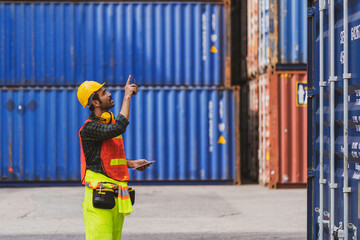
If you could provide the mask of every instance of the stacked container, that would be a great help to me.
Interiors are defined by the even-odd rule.
[[[139,87],[138,95],[132,97],[130,123],[124,136],[127,159],[143,158],[157,161],[146,172],[130,171],[131,180],[164,181],[228,181],[240,183],[239,118],[240,93],[238,88],[230,86],[229,3],[221,2],[214,3],[196,2],[86,3],[0,3],[0,103],[1,109],[0,168],[2,183],[31,181],[80,181],[80,148],[78,132],[90,112],[82,107],[76,97],[77,86],[87,79],[107,83],[107,89],[111,92],[116,103],[113,113],[117,114],[120,110],[125,82],[131,73]]]
[[[266,185],[270,188],[296,186],[305,186],[306,180],[305,154],[307,145],[303,142],[306,137],[306,109],[307,95],[306,72],[306,43],[307,39],[306,24],[306,1],[268,0],[258,0],[258,25],[251,26],[248,31],[258,35],[257,64],[249,61],[254,58],[254,52],[248,52],[248,73],[249,82],[258,81],[258,106],[252,106],[258,109],[258,121],[250,124],[258,125],[259,141],[254,141],[252,145],[257,146],[259,166],[259,173],[258,180],[261,184]],[[255,22],[252,13],[248,17],[248,22]],[[254,39],[249,39],[249,46],[253,45]],[[249,9],[254,7],[250,1]],[[253,10],[248,11],[253,13],[257,11]]]

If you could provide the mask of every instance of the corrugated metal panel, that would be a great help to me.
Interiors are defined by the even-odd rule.
[[[307,137],[307,107],[307,72],[287,72],[283,73],[279,72],[276,77],[279,81],[278,85],[280,90],[279,101],[280,105],[279,109],[280,123],[279,129],[280,145],[280,173],[279,184],[296,184],[301,183],[306,184],[307,178],[307,171],[306,167],[307,161],[306,155],[307,149],[306,141]]]
[[[227,48],[229,38],[224,37],[229,32],[225,23],[225,7],[224,3],[168,2],[146,2],[126,3],[104,2],[102,3],[4,3],[0,4],[0,85],[77,85],[85,80],[106,81],[110,84],[124,84],[128,75],[132,74],[140,85],[223,85],[225,81],[225,70],[230,68],[230,52]],[[226,78],[230,83],[230,73],[229,69]],[[225,65],[225,58],[229,60]]]
[[[229,90],[210,88],[191,88],[187,89],[167,88],[148,88],[140,87],[138,93],[132,100],[130,119],[130,124],[124,136],[126,155],[128,159],[136,159],[143,158],[157,161],[145,172],[130,171],[132,180],[233,180],[240,177],[238,173],[235,177],[235,160],[240,162],[239,152],[234,150],[241,144],[235,141],[235,133],[239,131],[239,106],[239,90]],[[2,131],[0,142],[0,155],[1,177],[2,181],[67,181],[80,179],[80,149],[78,135],[78,131],[89,114],[78,102],[76,95],[76,90],[72,88],[50,89],[33,89],[12,90],[6,89],[0,90],[0,99],[1,113],[0,124]],[[107,88],[118,102],[113,112],[119,113],[123,92],[122,88]],[[221,135],[227,142],[222,142]]]
[[[299,0],[279,0],[279,63],[289,63],[293,64],[298,63],[307,63],[307,1]]]
[[[259,183],[263,185],[267,184],[269,182],[270,172],[269,160],[270,158],[270,143],[269,139],[270,135],[270,115],[269,117],[270,110],[269,101],[270,97],[269,92],[269,82],[270,80],[267,73],[259,76]],[[276,147],[276,145],[272,143],[272,147]]]
[[[258,60],[260,73],[265,73],[268,69],[275,70],[275,64],[307,64],[307,1],[299,0],[259,0],[259,53]]]
[[[269,33],[270,29],[269,22],[270,21],[269,16],[269,9],[270,5],[269,0],[260,0],[259,7],[259,31],[258,36],[259,34],[258,51],[258,63],[260,70],[266,69],[270,62],[269,57],[270,59],[269,52]]]
[[[248,77],[253,77],[257,74],[258,68],[258,28],[259,26],[258,21],[259,17],[258,12],[259,9],[258,4],[258,0],[248,0],[247,3],[248,3],[247,14],[248,21],[247,22],[248,26],[247,33],[248,42],[247,40],[248,47],[247,54],[247,71]]]
[[[260,105],[260,121],[259,134],[260,138],[259,151],[260,179],[262,184],[268,184],[269,188],[273,188],[280,187],[284,185],[293,186],[304,186],[307,180],[306,169],[307,160],[306,156],[307,148],[306,142],[307,134],[306,130],[307,128],[307,74],[303,71],[285,71],[264,74],[260,76],[260,89],[259,93]]]
[[[349,79],[348,116],[348,179],[351,190],[349,194],[349,218],[348,222],[353,224],[357,229],[359,239],[360,217],[360,206],[359,201],[360,197],[360,160],[360,122],[360,59],[357,54],[360,50],[360,37],[359,33],[360,25],[360,1],[349,0],[348,19],[349,23],[348,25],[349,73],[351,73],[351,79]],[[309,133],[308,138],[309,146],[313,146],[309,151],[308,177],[309,181],[308,192],[310,196],[308,199],[308,216],[309,238],[317,239],[319,232],[319,225],[318,218],[319,214],[315,209],[320,207],[320,186],[319,182],[320,174],[320,137],[319,133],[320,119],[319,68],[319,46],[320,42],[319,29],[319,2],[314,2],[314,13],[309,25],[311,36],[309,36],[309,78],[308,77],[313,96],[309,100],[309,113],[311,113],[308,124]],[[343,1],[335,0],[335,27],[334,32],[335,40],[334,44],[335,56],[335,75],[338,79],[335,85],[335,140],[334,154],[335,166],[335,182],[337,185],[335,192],[335,212],[334,223],[344,222],[344,192],[343,194],[344,182],[343,174],[344,168],[344,127],[343,123],[344,119],[343,72],[344,65],[343,10]],[[329,184],[330,180],[330,130],[329,83],[324,89],[324,178]],[[324,81],[326,82],[329,77],[329,67],[330,51],[327,51],[328,47],[329,33],[328,17],[329,11],[325,10],[324,15],[324,49],[323,53],[324,65]],[[330,188],[328,184],[324,184],[324,211],[330,212]],[[324,236],[329,236],[331,233],[330,229],[324,227]],[[354,236],[353,229],[349,229],[349,239]]]
[[[270,1],[269,18],[269,48],[267,51],[269,52],[269,56],[270,60],[269,60],[271,68],[268,70],[275,70],[275,66],[276,66],[279,60],[278,59],[278,34],[279,36],[278,27],[279,23],[278,14],[278,0],[269,0]]]

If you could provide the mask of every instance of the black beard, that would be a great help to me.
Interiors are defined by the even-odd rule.
[[[108,106],[103,106],[99,107],[102,109],[100,110],[106,111],[106,112],[110,110],[114,105],[106,105]]]

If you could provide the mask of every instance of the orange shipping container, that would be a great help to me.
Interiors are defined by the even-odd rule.
[[[307,147],[306,143],[307,135],[307,75],[306,71],[278,71],[264,74],[260,76],[259,91],[259,171],[259,180],[263,185],[267,184],[269,188],[306,186],[307,175],[306,168],[306,157]]]

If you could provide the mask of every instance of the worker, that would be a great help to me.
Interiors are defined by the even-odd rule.
[[[116,240],[121,239],[122,228],[125,216],[130,214],[133,211],[128,184],[129,178],[128,168],[135,168],[140,171],[144,171],[151,163],[143,159],[139,160],[127,160],[125,156],[124,147],[122,136],[128,126],[129,122],[130,101],[133,95],[137,93],[137,86],[134,84],[130,84],[131,75],[130,74],[125,87],[125,93],[120,112],[115,119],[109,110],[115,105],[111,94],[104,87],[104,83],[102,84],[92,81],[85,81],[78,87],[77,96],[79,101],[83,107],[89,107],[91,114],[79,131],[79,135],[81,148],[81,179],[85,187],[83,210],[85,230],[87,240]]]

